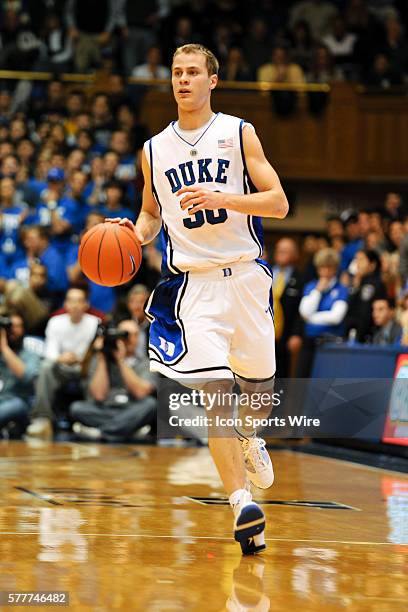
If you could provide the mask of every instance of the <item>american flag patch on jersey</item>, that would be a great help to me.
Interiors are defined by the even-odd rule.
[[[230,138],[224,139],[219,139],[218,142],[218,147],[221,148],[229,148],[233,147],[233,139],[231,136]]]

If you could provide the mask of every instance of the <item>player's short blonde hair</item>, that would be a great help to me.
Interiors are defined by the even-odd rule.
[[[331,248],[324,248],[317,252],[314,258],[314,264],[316,268],[324,266],[329,266],[337,269],[339,265],[340,261],[340,257],[337,251]]]
[[[214,74],[218,75],[219,69],[219,63],[217,59],[213,53],[209,49],[204,46],[200,44],[194,44],[192,43],[183,45],[177,48],[173,55],[173,64],[176,57],[182,53],[191,54],[195,53],[204,55],[206,59],[206,64],[209,76],[214,75]]]

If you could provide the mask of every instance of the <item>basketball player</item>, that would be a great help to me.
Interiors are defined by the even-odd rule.
[[[237,381],[242,389],[264,382],[271,387],[275,373],[274,331],[272,310],[270,304],[272,276],[268,266],[259,259],[262,252],[260,217],[284,218],[288,211],[288,203],[277,175],[267,160],[253,126],[236,117],[212,112],[211,93],[217,84],[218,62],[213,53],[201,45],[189,44],[175,50],[172,68],[172,86],[178,109],[178,119],[144,145],[142,164],[145,182],[142,210],[135,226],[127,219],[113,220],[132,228],[142,244],[152,242],[162,227],[166,245],[163,260],[164,277],[150,297],[145,311],[151,322],[150,337],[151,369],[177,380],[200,379],[205,392],[220,388],[219,380]],[[246,478],[259,487],[267,488],[274,482],[273,468],[263,440],[257,438],[254,431],[241,430],[235,437],[209,437],[209,447],[235,514],[234,535],[244,554],[252,554],[265,548],[264,539],[265,518],[262,509],[252,501]]]

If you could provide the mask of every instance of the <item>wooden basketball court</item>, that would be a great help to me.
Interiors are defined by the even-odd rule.
[[[223,502],[222,490],[207,448],[171,448],[123,445],[117,446],[67,443],[29,443],[4,441],[0,443],[1,494],[0,501],[0,591],[68,591],[72,610],[210,611],[233,610],[317,611],[346,610],[406,611],[408,599],[408,522],[407,517],[408,479],[405,475],[286,450],[271,452],[277,477],[274,487],[255,496],[263,505],[267,520],[267,551],[255,557],[241,557],[240,547],[232,539],[232,511]]]

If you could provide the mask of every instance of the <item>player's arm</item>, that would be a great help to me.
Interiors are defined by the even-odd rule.
[[[134,231],[137,238],[142,244],[146,244],[152,241],[157,235],[161,228],[161,217],[159,209],[153,194],[151,179],[150,167],[143,150],[142,155],[142,168],[144,179],[143,199],[142,208],[135,225],[128,218],[122,218],[106,219],[107,222],[117,222],[121,225],[125,225]]]
[[[258,193],[239,195],[225,193],[208,190],[195,185],[180,189],[177,195],[187,194],[181,201],[182,210],[188,209],[190,215],[195,214],[198,210],[207,208],[216,209],[223,208],[246,214],[264,217],[271,217],[283,219],[287,215],[289,207],[286,197],[277,174],[266,158],[261,144],[254,130],[247,126],[243,131],[243,144],[248,173]]]

